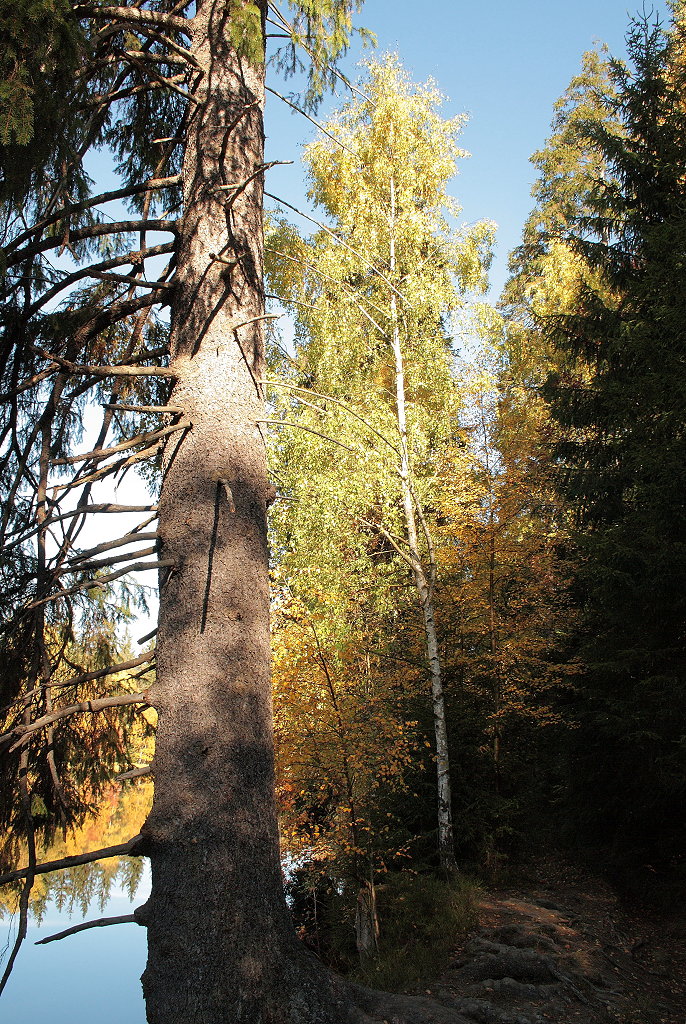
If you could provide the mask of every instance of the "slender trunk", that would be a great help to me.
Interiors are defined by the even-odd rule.
[[[194,85],[195,104],[190,114],[183,171],[184,199],[171,339],[172,365],[177,378],[172,403],[184,409],[193,429],[168,443],[159,513],[161,556],[174,564],[160,583],[160,615],[157,645],[158,676],[150,699],[160,715],[154,764],[155,800],[143,832],[142,849],[152,862],[152,893],[136,918],[148,928],[149,957],[142,981],[150,1024],[310,1024],[338,1024],[348,1016],[337,1006],[325,973],[296,944],[283,896],[274,794],[271,712],[265,446],[257,421],[264,418],[260,380],[264,374],[262,258],[263,65],[251,65],[232,49],[229,21],[232,3],[200,0],[192,24],[192,51],[200,69]],[[234,194],[225,186],[250,182]]]
[[[493,730],[493,756],[496,794],[500,792],[500,759],[502,734],[500,720],[500,713],[502,701],[502,682],[499,662],[495,596],[496,553],[495,532],[496,523],[493,484],[489,453],[489,441],[486,423],[482,407],[481,422],[484,447],[485,466],[488,482],[489,571],[488,598],[489,630],[489,644],[491,659],[491,669],[493,681],[494,721]]]
[[[372,871],[370,877],[358,891],[355,922],[356,944],[361,964],[364,965],[369,958],[378,952],[380,930],[377,910],[376,891]]]
[[[396,412],[401,451],[400,480],[407,539],[415,583],[423,617],[427,656],[431,679],[432,705],[436,748],[438,816],[438,842],[441,867],[448,872],[456,870],[453,830],[450,767],[442,672],[435,621],[432,580],[427,579],[420,553],[412,487],[408,445],[404,369],[396,295],[391,292],[392,347],[395,366]],[[396,272],[395,231],[396,204],[394,179],[391,177],[390,246],[389,270],[391,282]]]
[[[489,549],[489,623],[490,649],[494,689],[494,712],[495,718],[493,732],[493,752],[496,792],[500,793],[500,754],[501,732],[500,720],[501,700],[501,682],[497,643],[497,633],[495,607],[495,532],[492,508],[489,514],[489,528],[490,532]]]

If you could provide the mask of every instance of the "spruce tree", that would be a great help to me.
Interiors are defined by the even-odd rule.
[[[605,172],[593,178],[577,211],[564,220],[559,234],[566,249],[585,270],[578,278],[573,303],[540,323],[562,364],[551,374],[546,392],[563,437],[557,448],[562,487],[573,511],[581,563],[577,586],[585,621],[579,651],[588,668],[578,707],[581,723],[574,752],[577,807],[598,838],[639,844],[672,832],[683,810],[686,788],[683,742],[686,726],[683,712],[686,560],[685,477],[686,384],[683,322],[686,309],[686,208],[683,169],[686,158],[686,122],[683,102],[684,66],[679,58],[684,6],[678,3],[670,31],[644,18],[633,21],[628,34],[629,65],[613,59],[609,67],[612,88],[602,97],[608,117],[578,120],[576,145]]]

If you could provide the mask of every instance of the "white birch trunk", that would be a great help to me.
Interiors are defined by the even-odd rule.
[[[391,341],[395,365],[396,413],[401,452],[400,480],[408,548],[417,592],[423,617],[427,657],[431,680],[432,705],[436,748],[438,818],[438,844],[441,867],[448,872],[456,870],[452,817],[451,784],[447,728],[441,663],[435,621],[433,594],[433,556],[429,555],[432,563],[431,579],[427,579],[420,553],[409,457],[404,369],[396,295],[392,291],[390,300],[391,306],[392,334]],[[390,281],[394,279],[396,268],[395,235],[396,201],[394,181],[391,177],[390,186],[391,197],[390,226],[390,257],[389,261]]]

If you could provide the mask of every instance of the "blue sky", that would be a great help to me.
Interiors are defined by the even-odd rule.
[[[449,100],[444,109],[446,117],[465,112],[471,117],[460,142],[473,156],[463,163],[452,191],[462,204],[466,223],[489,218],[499,225],[497,250],[492,272],[493,291],[497,294],[506,278],[507,253],[518,243],[523,223],[531,208],[530,190],[535,176],[528,157],[543,144],[549,130],[553,105],[578,69],[583,52],[599,40],[608,44],[612,53],[622,57],[629,16],[638,9],[621,0],[485,0],[480,3],[457,0],[432,0],[421,5],[415,0],[367,0],[357,21],[378,35],[377,53],[397,52],[413,80],[420,82],[432,76]],[[267,127],[270,159],[299,159],[299,144],[311,138],[314,130],[304,119],[275,102],[269,102]],[[274,169],[267,187],[287,199],[302,193],[301,167]],[[355,46],[341,66],[351,78],[359,73],[360,48]],[[666,0],[658,0],[653,9],[666,18]],[[325,101],[320,117],[343,99]]]

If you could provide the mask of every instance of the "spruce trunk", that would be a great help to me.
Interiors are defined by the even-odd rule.
[[[148,929],[149,956],[143,982],[149,1024],[304,1024],[345,1020],[347,1016],[335,1003],[325,972],[298,948],[283,896],[273,782],[265,447],[258,420],[264,417],[260,380],[264,375],[262,253],[263,63],[251,63],[232,48],[230,22],[236,7],[224,0],[199,0],[193,23],[192,51],[199,69],[189,117],[183,173],[184,200],[171,337],[172,366],[177,378],[172,403],[183,408],[193,427],[167,448],[159,513],[161,555],[175,564],[160,581],[157,680],[151,696],[159,718],[154,764],[155,800],[143,833],[143,850],[151,859],[153,892],[137,916]]]

